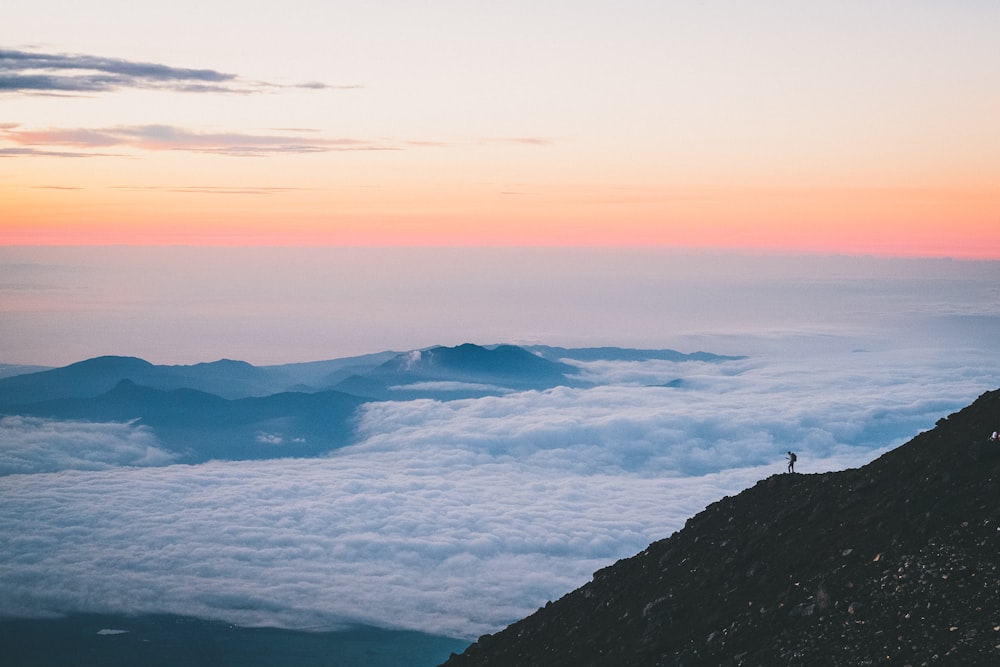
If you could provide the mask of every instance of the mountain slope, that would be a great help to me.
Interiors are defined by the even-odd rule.
[[[444,664],[450,667],[517,665],[571,666],[822,665],[909,664],[1000,665],[1000,443],[986,441],[1000,423],[1000,390],[983,394],[975,403],[862,468],[818,475],[783,474],[770,477],[734,497],[725,497],[688,521],[683,529],[634,556],[597,572],[591,582],[493,636],[486,636]]]

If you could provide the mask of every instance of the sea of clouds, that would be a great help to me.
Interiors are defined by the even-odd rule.
[[[585,583],[594,571],[671,534],[708,504],[785,470],[785,451],[796,450],[802,474],[860,466],[1000,384],[1000,371],[987,353],[976,349],[886,349],[874,352],[801,348],[725,362],[594,362],[578,365],[597,386],[508,393],[499,396],[446,402],[429,400],[371,403],[359,410],[357,443],[319,458],[175,465],[148,428],[132,424],[91,424],[9,416],[0,426],[0,615],[44,616],[76,611],[187,614],[239,623],[319,630],[357,622],[469,638],[496,630]]]

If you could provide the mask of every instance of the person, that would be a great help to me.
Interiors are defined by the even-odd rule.
[[[795,453],[791,451],[788,451],[788,472],[793,474],[795,462],[797,461],[797,457]]]

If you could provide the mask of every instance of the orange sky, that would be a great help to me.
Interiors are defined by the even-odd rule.
[[[596,187],[549,197],[539,194],[479,193],[449,200],[412,197],[382,203],[377,196],[360,196],[332,202],[322,193],[297,191],[263,192],[189,190],[139,193],[77,190],[34,189],[0,203],[0,243],[7,245],[111,245],[115,244],[274,245],[416,245],[420,246],[505,245],[658,246],[940,256],[1000,259],[1000,196],[995,192],[970,190],[714,188],[693,189],[675,199],[650,193],[614,192]]]

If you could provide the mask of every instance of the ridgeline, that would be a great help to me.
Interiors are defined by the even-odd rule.
[[[1000,665],[1000,443],[988,439],[1000,425],[1000,390],[984,393],[972,405],[938,422],[935,427],[861,468],[822,474],[779,474],[766,479],[735,496],[723,498],[689,520],[683,529],[636,555],[595,573],[592,581],[494,635],[487,635],[443,664],[447,667],[622,667],[781,666],[938,665]]]

